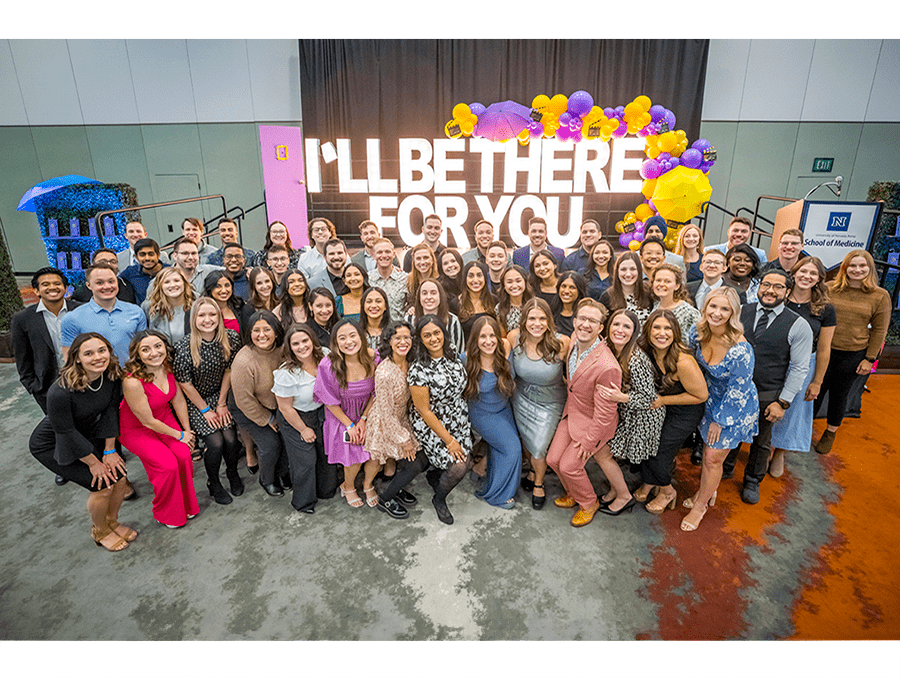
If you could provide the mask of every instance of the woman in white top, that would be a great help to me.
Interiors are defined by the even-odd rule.
[[[412,314],[407,315],[406,320],[411,326],[415,325],[416,319],[430,314],[437,316],[446,324],[450,342],[458,353],[462,353],[464,346],[464,337],[462,327],[458,317],[449,311],[449,301],[445,291],[438,281],[434,279],[424,279],[420,285],[416,295]]]
[[[326,499],[334,496],[338,483],[336,466],[329,464],[325,454],[323,433],[324,407],[312,398],[319,363],[324,356],[321,346],[313,330],[303,323],[291,325],[286,335],[283,348],[285,362],[273,372],[274,382],[272,389],[278,404],[277,421],[288,458],[293,489],[291,504],[297,511],[313,514],[317,499]]]
[[[675,265],[664,263],[656,268],[651,275],[651,291],[654,301],[653,311],[659,309],[671,311],[677,319],[683,336],[687,336],[689,330],[700,318],[700,312],[687,300],[690,298],[684,283],[684,272]]]

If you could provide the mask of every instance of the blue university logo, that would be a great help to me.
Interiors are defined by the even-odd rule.
[[[828,221],[826,231],[847,231],[850,223],[851,213],[845,212],[831,212]]]

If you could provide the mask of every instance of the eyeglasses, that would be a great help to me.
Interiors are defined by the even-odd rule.
[[[326,226],[315,226],[310,230],[314,233],[319,232],[328,232],[331,230]]]
[[[579,316],[575,318],[575,322],[582,323],[587,323],[593,326],[600,326],[602,323],[602,321],[598,319],[587,317]]]
[[[223,256],[224,261],[225,260],[236,260],[243,259],[245,255],[241,254],[227,254]]]
[[[765,289],[772,289],[776,291],[783,291],[787,289],[786,285],[779,283],[775,283],[775,284],[767,282],[762,282],[758,285],[760,290]]]

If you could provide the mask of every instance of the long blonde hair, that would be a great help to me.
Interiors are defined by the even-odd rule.
[[[687,224],[678,233],[675,251],[676,255],[683,256],[685,248],[683,242],[685,233],[691,228],[697,231],[699,238],[699,243],[697,247],[697,252],[702,256],[704,248],[704,242],[703,233],[697,225],[693,224]]]
[[[231,353],[231,349],[223,319],[222,312],[216,301],[209,297],[204,296],[197,299],[194,303],[191,311],[190,324],[190,350],[193,367],[199,367],[201,359],[200,348],[203,340],[197,327],[196,323],[200,308],[205,305],[213,307],[216,311],[218,321],[213,340],[221,346],[224,359],[227,363]]]
[[[861,290],[865,293],[870,293],[879,287],[877,275],[874,260],[871,254],[865,250],[857,249],[848,253],[844,258],[834,280],[830,283],[829,288],[831,292],[843,292],[850,287],[850,282],[846,272],[852,259],[860,256],[866,259],[869,268],[869,275],[862,281]]]
[[[712,337],[712,331],[707,320],[706,311],[711,299],[718,297],[726,298],[731,309],[731,315],[726,326],[724,338],[727,345],[731,346],[737,343],[737,337],[743,334],[744,328],[740,320],[741,306],[738,292],[733,288],[723,285],[709,292],[704,300],[701,311],[701,317],[696,324],[698,337],[700,343],[708,343]]]
[[[148,317],[163,317],[167,320],[171,320],[174,316],[173,308],[169,304],[169,300],[163,290],[163,284],[167,278],[173,275],[179,275],[184,283],[184,288],[180,301],[184,311],[189,312],[196,296],[192,285],[176,267],[165,267],[155,277],[152,291],[148,299]]]

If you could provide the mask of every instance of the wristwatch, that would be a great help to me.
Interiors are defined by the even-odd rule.
[[[785,410],[789,409],[791,403],[781,398],[779,398],[776,402],[778,403],[783,410]]]

